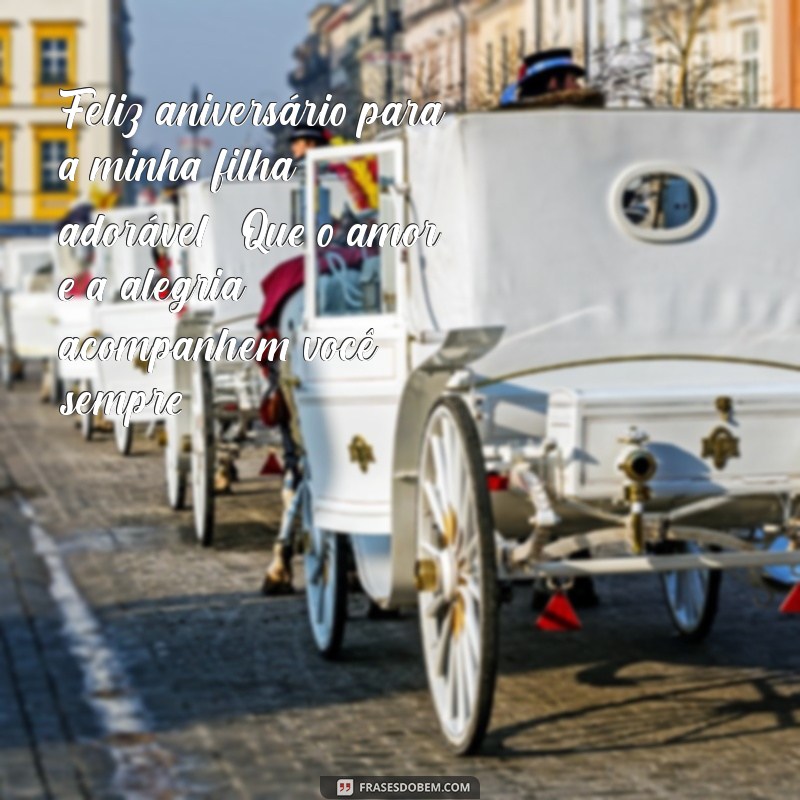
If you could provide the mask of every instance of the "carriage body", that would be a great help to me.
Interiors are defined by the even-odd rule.
[[[311,153],[307,177],[306,228],[317,230],[322,211],[344,220],[350,205],[327,209],[329,175],[349,172],[341,164],[366,162],[374,180],[368,221],[436,224],[443,235],[435,247],[381,248],[377,303],[368,303],[364,275],[349,274],[350,301],[332,310],[316,237],[308,237],[303,326],[294,351],[295,394],[308,461],[309,615],[318,649],[335,652],[341,639],[341,602],[326,576],[340,560],[340,534],[348,534],[363,587],[375,602],[387,608],[418,604],[429,683],[444,736],[459,753],[477,747],[488,723],[496,666],[498,581],[532,580],[552,591],[593,574],[661,573],[673,625],[687,638],[702,639],[714,619],[722,570],[782,565],[800,576],[800,529],[796,520],[800,473],[800,303],[795,287],[800,230],[792,221],[798,198],[800,114],[520,110],[453,116],[435,129],[410,129],[394,140]],[[303,338],[362,336],[367,329],[379,350],[369,361],[303,361],[298,351]],[[784,536],[789,548],[773,547]]]
[[[98,275],[107,279],[104,302],[98,305],[95,312],[97,333],[100,338],[110,337],[116,340],[123,338],[160,337],[175,338],[181,324],[179,316],[169,310],[169,302],[156,299],[122,301],[119,296],[123,280],[134,277],[144,279],[148,271],[156,266],[150,248],[140,246],[128,247],[122,239],[112,245],[98,247],[96,253],[96,270]],[[152,397],[152,392],[157,389],[168,395],[175,391],[172,370],[168,360],[158,360],[151,365],[139,359],[123,360],[97,360],[94,390],[99,393],[141,391]],[[124,225],[127,220],[140,228],[155,214],[159,223],[175,223],[175,208],[168,204],[149,206],[126,207],[110,210],[105,213],[105,224]],[[133,422],[150,423],[160,419],[152,400],[132,416]],[[171,278],[181,276],[183,272],[180,250],[176,245],[167,250]],[[108,417],[118,424],[122,415],[113,409],[109,409]]]
[[[563,111],[478,114],[456,118],[433,130],[409,130],[402,141],[357,148],[336,158],[374,155],[384,166],[382,180],[408,185],[408,199],[395,198],[397,220],[434,220],[444,235],[434,248],[412,248],[408,265],[392,252],[383,254],[406,290],[390,313],[321,314],[306,303],[306,332],[359,336],[374,326],[379,350],[369,362],[297,364],[315,488],[315,516],[326,529],[404,535],[393,530],[392,481],[398,469],[395,446],[405,424],[412,437],[415,423],[405,415],[403,396],[413,376],[435,354],[450,331],[503,328],[502,338],[486,353],[469,364],[467,380],[453,364],[450,379],[467,383],[490,470],[504,468],[501,451],[518,443],[554,445],[540,466],[557,498],[563,495],[611,506],[620,504],[625,482],[617,462],[631,427],[647,431],[660,468],[651,489],[657,507],[722,493],[743,497],[719,512],[730,518],[752,507],[751,496],[795,493],[800,479],[800,380],[798,300],[793,289],[800,233],[791,221],[798,167],[791,150],[800,125],[799,115]],[[680,206],[690,192],[697,214],[660,230],[637,226],[622,204],[626,188],[639,177],[661,174],[684,178],[660,201]],[[740,454],[725,459],[703,454],[703,441],[724,425],[739,442]],[[496,498],[497,514],[513,536],[528,524],[524,505]],[[348,447],[357,436],[371,447],[374,461],[363,471]],[[306,287],[317,277],[309,259]]]
[[[2,298],[0,313],[2,320],[0,345],[3,351],[22,359],[42,359],[51,357],[56,347],[56,336],[54,324],[55,298],[55,284],[54,251],[50,240],[46,238],[30,239],[10,239],[3,245]]]
[[[54,313],[56,332],[56,342],[60,343],[67,338],[77,337],[80,341],[92,335],[98,331],[97,312],[99,303],[80,296],[74,296],[68,300],[55,303]],[[55,377],[64,387],[78,385],[88,389],[97,383],[97,364],[93,361],[55,359]],[[76,278],[84,267],[81,262],[78,249],[68,246],[60,246],[55,235],[51,242],[57,274],[63,277]]]
[[[618,466],[630,428],[645,432],[659,468],[650,483],[651,505],[666,509],[701,497],[726,495],[728,500],[702,516],[706,525],[779,523],[784,512],[776,497],[796,494],[800,474],[798,420],[798,300],[793,288],[800,232],[790,223],[799,168],[791,146],[800,125],[799,115],[603,112],[559,112],[476,116],[433,134],[444,140],[431,145],[442,172],[461,176],[452,196],[430,158],[409,155],[410,181],[421,217],[437,218],[450,234],[426,256],[429,298],[440,329],[503,326],[503,337],[495,348],[471,365],[481,406],[479,425],[490,469],[502,468],[501,445],[527,439],[554,447],[538,466],[557,502],[562,496],[611,506],[623,504],[624,478]],[[678,188],[693,195],[694,217],[653,229],[625,210],[625,194],[641,175],[676,175]],[[413,320],[420,326],[427,320],[421,291],[411,291]],[[498,512],[513,536],[527,522]],[[662,194],[665,216],[684,199]],[[561,516],[575,525],[575,514],[561,508]],[[512,498],[494,495],[496,509]],[[522,153],[516,142],[531,142]]]

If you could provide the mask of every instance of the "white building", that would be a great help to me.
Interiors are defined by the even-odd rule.
[[[78,125],[67,131],[59,88],[94,87],[100,100],[124,92],[128,81],[127,54],[127,12],[123,0],[0,0],[0,237],[43,228],[43,224],[60,218],[78,197],[89,194],[88,169],[94,156],[122,156],[127,148],[118,128]],[[58,166],[67,156],[78,156],[82,162],[79,177],[75,184],[58,180]]]

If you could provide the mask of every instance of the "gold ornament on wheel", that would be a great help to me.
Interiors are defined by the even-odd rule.
[[[723,470],[730,459],[734,457],[740,457],[739,440],[726,427],[718,426],[710,435],[702,440],[702,458],[711,458],[716,470]]]
[[[375,462],[372,446],[361,435],[355,435],[351,441],[348,448],[351,462],[357,463],[362,472],[367,473],[370,464]]]

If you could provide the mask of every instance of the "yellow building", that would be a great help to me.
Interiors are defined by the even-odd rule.
[[[101,103],[112,93],[120,96],[127,86],[127,15],[124,0],[14,0],[0,0],[0,237],[44,231],[46,224],[61,217],[77,198],[89,194],[88,167],[94,156],[119,156],[125,153],[125,143],[118,128],[78,125],[67,131],[62,107],[68,104],[59,96],[59,88],[95,87]],[[61,182],[57,173],[63,159],[75,156],[82,160],[77,182]]]

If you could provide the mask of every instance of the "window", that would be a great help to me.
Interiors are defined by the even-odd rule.
[[[60,38],[45,38],[40,41],[40,75],[39,84],[44,85],[61,85],[68,82],[68,44],[66,39]]]
[[[605,0],[597,0],[597,17],[598,21],[597,34],[597,47],[602,50],[606,47],[607,32],[606,27],[605,4]]]
[[[711,210],[711,197],[709,189],[701,175],[691,168],[665,163],[657,163],[633,168],[622,175],[615,186],[613,214],[617,222],[625,232],[634,237],[645,241],[662,243],[683,241],[698,234],[708,224]]]
[[[757,106],[759,102],[759,86],[760,76],[759,53],[760,42],[758,29],[753,28],[743,31],[742,46],[742,104],[748,107]]]
[[[392,186],[401,166],[399,154],[392,149],[362,150],[358,156],[340,156],[331,148],[333,154],[329,160],[318,161],[313,167],[314,190],[313,211],[316,222],[315,242],[321,226],[332,225],[332,236],[327,246],[317,245],[314,249],[317,267],[314,279],[316,315],[327,317],[394,313],[397,309],[395,269],[401,247],[396,237],[402,232],[402,203]]]
[[[501,40],[501,59],[502,85],[506,86],[510,79],[511,70],[510,59],[510,49],[508,36],[503,33]]]
[[[486,47],[486,78],[487,90],[490,95],[494,94],[495,90],[493,54],[493,46],[491,42],[487,42]]]
[[[58,174],[60,165],[67,158],[68,142],[61,140],[45,140],[40,143],[40,190],[46,192],[62,192],[67,190],[67,183],[59,178]]]
[[[524,28],[520,28],[518,34],[519,37],[518,42],[518,60],[522,62],[526,54],[526,36]]]
[[[33,173],[34,193],[34,216],[40,220],[57,219],[67,211],[78,189],[77,182],[61,181],[58,174],[60,165],[65,158],[77,156],[76,131],[67,131],[61,126],[35,126],[33,147],[34,157]]]
[[[77,24],[70,22],[49,22],[47,23],[34,23],[34,46],[35,102],[41,105],[61,105],[62,99],[59,94],[59,88],[76,85],[76,56],[77,42],[76,38]]]
[[[619,5],[619,15],[620,41],[626,43],[628,39],[628,33],[630,12],[628,0],[620,0]]]

